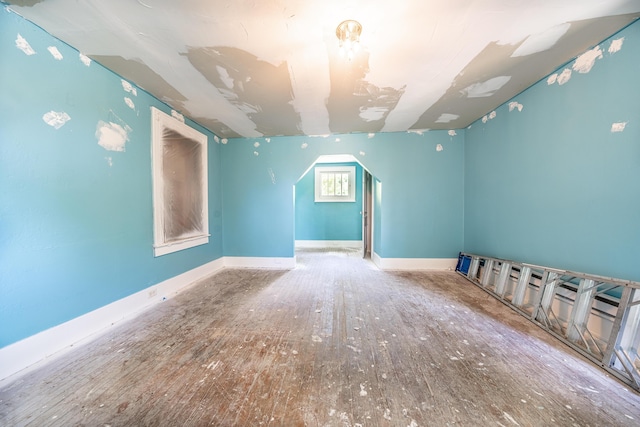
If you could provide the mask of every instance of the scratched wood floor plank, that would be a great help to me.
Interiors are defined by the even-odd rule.
[[[115,327],[106,334],[10,382],[0,383],[0,425],[15,426],[206,426],[528,426],[617,426],[640,424],[640,396],[520,316],[453,272],[382,272],[350,250],[301,250],[297,255],[298,267],[290,271],[244,269],[223,271],[132,320]]]

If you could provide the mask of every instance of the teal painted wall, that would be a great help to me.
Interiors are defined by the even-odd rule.
[[[317,137],[282,137],[250,139],[233,139],[221,147],[224,210],[223,235],[225,256],[264,257],[292,257],[294,253],[294,217],[293,186],[320,155],[351,154],[384,185],[384,201],[376,213],[379,222],[379,234],[374,239],[378,256],[389,258],[455,258],[463,243],[463,133],[452,137],[445,131],[430,131],[421,135],[410,133],[395,133],[335,135],[327,138]],[[435,150],[438,144],[442,145],[443,151]]]
[[[50,36],[39,28],[3,8],[0,12],[0,165],[0,348],[86,313],[222,256],[220,164],[220,147],[214,143],[209,145],[209,190],[211,239],[210,244],[157,258],[153,257],[153,238],[150,143],[151,139],[151,105],[170,113],[166,105],[139,89],[136,96],[124,91],[121,78],[94,62],[87,67],[80,61],[78,52]],[[96,129],[99,121],[112,122],[131,128],[124,152],[109,151],[97,144]],[[52,111],[67,113],[72,118],[57,130],[43,121],[43,114]],[[19,33],[37,53],[29,56],[15,46]],[[46,49],[54,45],[64,57],[57,61]],[[135,105],[134,110],[125,104],[125,96],[131,98]],[[213,139],[211,132],[197,128],[203,132]]]
[[[362,180],[363,168],[356,162],[351,163],[335,163],[317,164],[295,184],[295,240],[333,240],[358,241],[362,240],[362,205],[363,185]],[[315,170],[316,166],[355,166],[355,202],[315,202]]]
[[[507,103],[500,107],[494,120],[475,122],[465,134],[465,251],[625,279],[640,280],[638,265],[640,248],[640,21],[599,45],[603,55],[588,73],[572,72],[570,80],[561,85],[543,80],[513,99],[524,107],[510,111]],[[624,38],[621,51],[609,52],[612,41]],[[612,132],[612,123],[627,122],[623,132]],[[572,62],[557,70],[556,75],[573,67]]]

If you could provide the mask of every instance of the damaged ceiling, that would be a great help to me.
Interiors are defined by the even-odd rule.
[[[17,0],[7,2],[14,11],[206,127],[223,138],[289,135],[325,135],[334,133],[375,132],[464,128],[556,69],[640,17],[640,0],[403,0],[183,0]],[[345,19],[355,19],[362,24],[361,47],[351,61],[339,54],[336,26]]]

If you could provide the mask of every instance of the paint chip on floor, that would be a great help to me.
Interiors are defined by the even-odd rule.
[[[319,343],[322,342],[322,338],[317,335],[313,335],[312,337],[312,341],[315,342]]]
[[[57,130],[62,127],[65,123],[71,119],[69,115],[65,112],[50,111],[50,112],[44,114],[42,118],[44,122],[53,127]]]

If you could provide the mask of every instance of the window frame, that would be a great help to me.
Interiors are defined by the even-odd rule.
[[[329,202],[356,202],[356,189],[355,185],[356,175],[356,166],[346,166],[315,166],[314,171],[314,185],[315,193],[314,201],[318,203]],[[322,195],[322,182],[321,175],[324,173],[345,173],[349,175],[348,194],[347,196],[328,196]]]
[[[186,249],[209,243],[208,186],[208,140],[207,136],[184,123],[156,108],[151,106],[152,116],[152,133],[151,137],[153,209],[154,237],[153,245],[155,257],[177,252]],[[168,240],[165,235],[165,224],[171,213],[165,210],[164,149],[164,129],[170,130],[200,145],[199,155],[196,161],[200,163],[200,189],[199,193],[200,215],[199,219],[201,226],[191,236]]]

